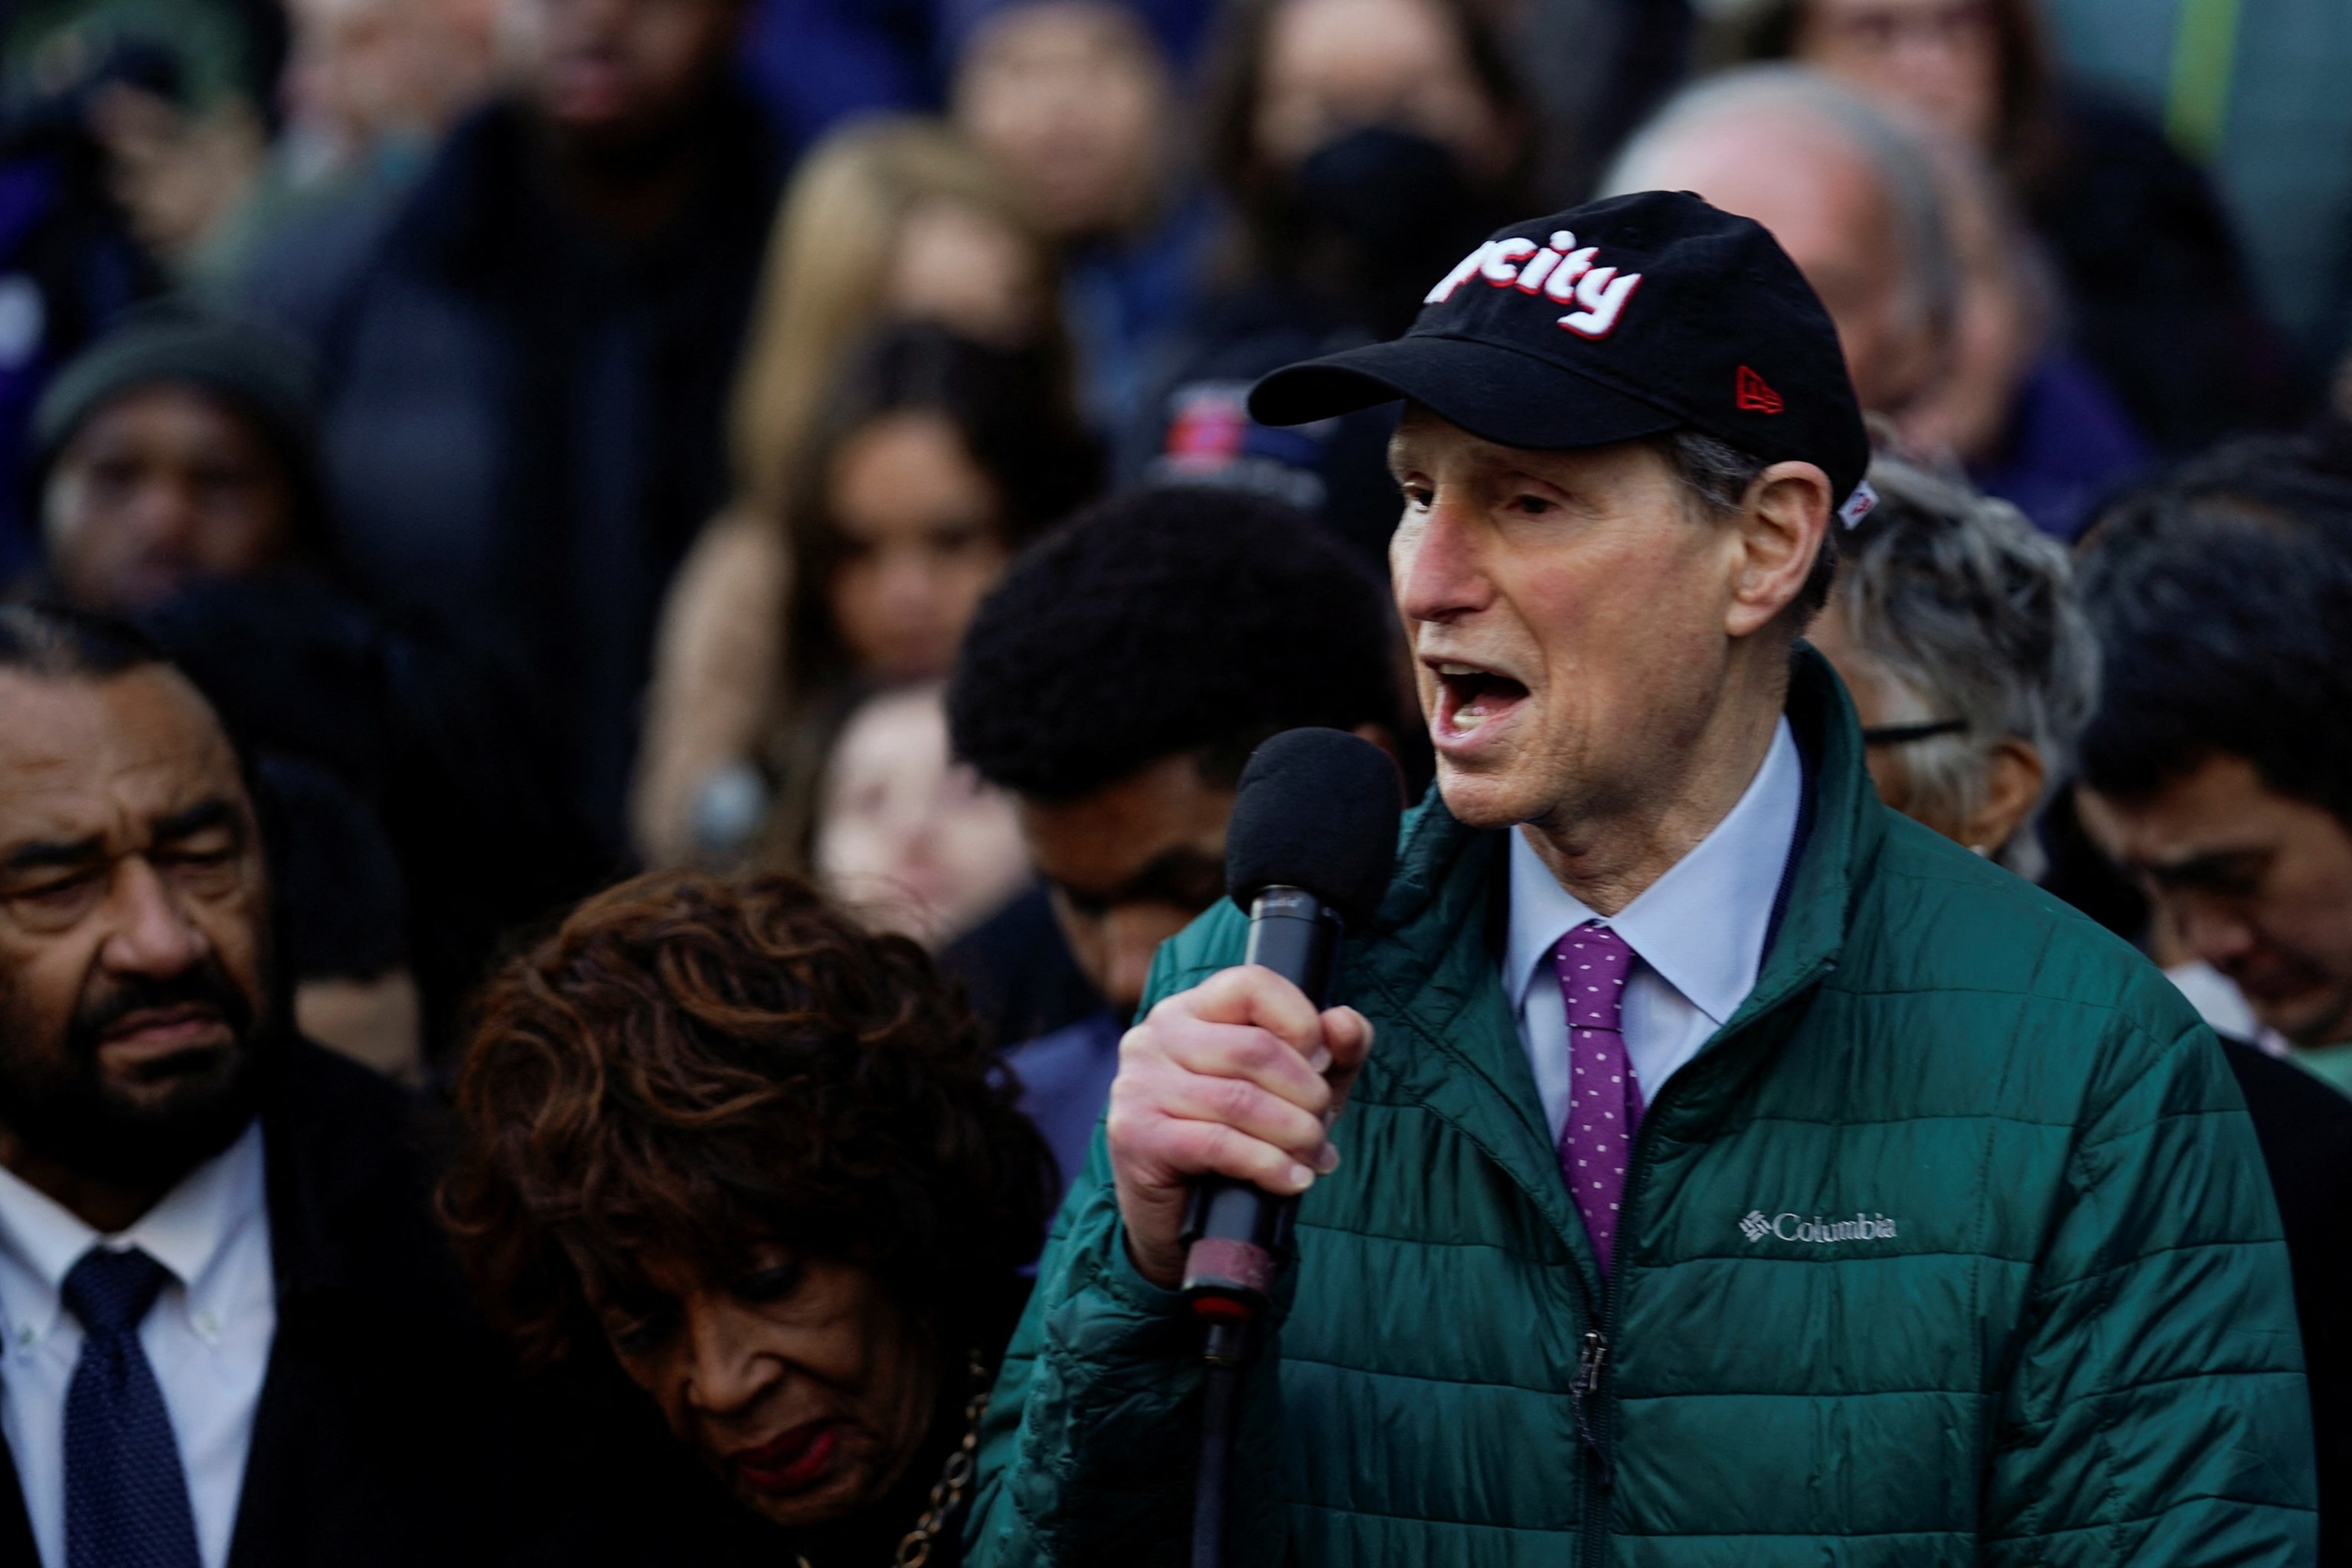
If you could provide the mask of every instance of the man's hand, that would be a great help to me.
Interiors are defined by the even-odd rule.
[[[1338,1165],[1339,1154],[1327,1137],[1372,1042],[1372,1025],[1352,1008],[1336,1007],[1318,1014],[1300,989],[1264,967],[1247,966],[1227,970],[1192,990],[1165,998],[1122,1039],[1120,1067],[1110,1094],[1106,1137],[1130,1257],[1147,1279],[1171,1289],[1181,1280],[1184,1251],[1179,1240],[1189,1186],[1194,1177],[1213,1173],[1250,1182],[1276,1195],[1296,1195]]]

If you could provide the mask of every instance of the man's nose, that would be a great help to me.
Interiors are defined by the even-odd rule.
[[[1411,521],[1399,531],[1392,551],[1391,568],[1399,608],[1413,622],[1443,623],[1486,607],[1492,590],[1481,569],[1474,529],[1465,508],[1441,496],[1423,519]]]
[[[209,944],[202,930],[191,921],[154,868],[144,858],[131,857],[118,865],[111,901],[114,927],[101,951],[102,961],[115,972],[165,978],[183,973],[205,957]]]
[[[700,1413],[725,1418],[743,1412],[768,1392],[781,1373],[775,1362],[758,1353],[756,1335],[747,1332],[744,1310],[715,1297],[698,1295],[687,1302],[684,1310],[686,1402]]]
[[[130,511],[139,542],[150,552],[176,560],[187,553],[196,531],[197,503],[191,486],[172,478],[155,478],[142,485],[132,498]]]
[[[636,0],[565,0],[561,7],[574,26],[601,36],[614,31],[628,18]]]
[[[2200,959],[2226,973],[2248,958],[2259,944],[2253,924],[2242,915],[2216,900],[2192,897],[2173,899],[2170,910],[2183,941]]]
[[[1145,993],[1154,955],[1167,932],[1157,924],[1115,910],[1107,924],[1108,962],[1104,985],[1108,999],[1122,1018],[1135,1012]]]
[[[880,568],[881,593],[887,602],[898,609],[927,608],[935,595],[938,580],[932,563],[919,552],[895,552],[885,556]]]

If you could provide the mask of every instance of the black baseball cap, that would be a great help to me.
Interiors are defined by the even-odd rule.
[[[1766,460],[1808,460],[1822,468],[1849,524],[1868,506],[1869,443],[1832,321],[1797,268],[1760,224],[1717,209],[1689,193],[1646,192],[1610,198],[1497,231],[1432,288],[1413,325],[1402,337],[1286,366],[1259,380],[1249,396],[1250,414],[1266,426],[1301,425],[1406,397],[1485,440],[1524,448],[1561,449],[1612,444],[1691,426]]]

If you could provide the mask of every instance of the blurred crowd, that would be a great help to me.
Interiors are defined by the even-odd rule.
[[[1401,331],[1432,280],[1497,223],[1618,189],[1686,188],[1769,226],[1830,306],[1885,448],[2015,508],[2063,545],[2116,496],[2234,435],[2301,430],[2327,412],[2352,329],[2352,119],[2319,62],[2352,63],[2352,30],[2320,9],[2265,11],[2218,41],[2183,31],[2151,78],[2112,41],[2143,22],[2126,1],[1681,0],[963,0],[936,7],[824,0],[55,0],[11,10],[0,80],[0,563],[19,592],[141,618],[212,689],[299,802],[298,964],[317,1031],[413,1077],[448,1064],[459,1004],[507,933],[633,867],[754,865],[809,871],[957,959],[1015,1038],[1076,1022],[1096,998],[1065,958],[1008,797],[949,745],[940,698],[974,613],[1025,544],[1100,493],[1200,487],[1288,506],[1379,573],[1398,503],[1384,464],[1389,410],[1276,430],[1242,406],[1254,378],[1290,360]],[[2062,866],[2121,930],[2145,920],[2131,891],[2081,852]]]
[[[499,1321],[555,1358],[627,1237],[730,1221],[695,1195],[759,1182],[844,1224],[960,1226],[973,1270],[1015,1268],[1086,1151],[1158,944],[1222,897],[1224,825],[1250,749],[1300,724],[1354,730],[1390,748],[1417,795],[1430,763],[1387,584],[1391,407],[1284,429],[1249,418],[1251,383],[1287,362],[1401,332],[1443,273],[1499,224],[1615,192],[1682,188],[1767,226],[1829,308],[1875,438],[1877,510],[1839,537],[1839,577],[1812,639],[1844,676],[1886,802],[2084,910],[2168,969],[2225,1039],[2352,1090],[2352,12],[2329,0],[2224,7],[2090,0],[22,0],[0,12],[0,675],[143,668],[71,615],[114,617],[194,685],[243,762],[268,832],[279,965],[300,1034],[465,1115],[479,1138],[442,1201]],[[498,1129],[562,1119],[560,1069],[485,1051],[459,1082],[468,1030],[485,1016],[552,1051],[630,986],[673,986],[661,1006],[913,1028],[839,978],[699,1002],[643,952],[673,937],[720,965],[865,963],[877,930],[913,938],[977,1014],[971,1037],[1017,1078],[1034,1150],[933,1029],[903,1070],[944,1074],[939,1169],[889,1148],[807,1171],[678,1174],[697,1127],[802,1137],[730,1062],[615,1026],[602,1070],[639,1075],[652,1130],[617,1139],[581,1192],[541,1189]],[[604,1179],[654,1199],[550,1260],[520,1237]],[[2349,1405],[2341,1296],[2297,1259],[2315,1383]],[[939,1203],[856,1213],[838,1184],[898,1160]],[[2341,1172],[2288,1189],[2315,1235],[2352,1213]],[[962,1429],[961,1366],[909,1442],[927,1456]],[[887,942],[918,1009],[964,1005]],[[2323,1411],[2323,1465],[2348,1461]]]

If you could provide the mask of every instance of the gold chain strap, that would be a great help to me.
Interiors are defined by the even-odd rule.
[[[968,1368],[972,1392],[965,1408],[965,1429],[957,1449],[950,1455],[929,1494],[927,1506],[913,1530],[900,1541],[892,1568],[922,1568],[929,1563],[936,1539],[943,1532],[961,1505],[974,1473],[980,1429],[989,1405],[992,1386],[984,1364],[976,1350],[970,1352]]]
[[[968,1368],[972,1392],[965,1408],[965,1430],[957,1449],[950,1455],[929,1493],[927,1505],[913,1529],[900,1540],[892,1561],[893,1568],[923,1568],[929,1563],[936,1539],[943,1533],[960,1507],[975,1470],[979,1430],[990,1403],[991,1383],[984,1364],[976,1350],[970,1353]],[[813,1568],[805,1553],[796,1553],[797,1568]]]

